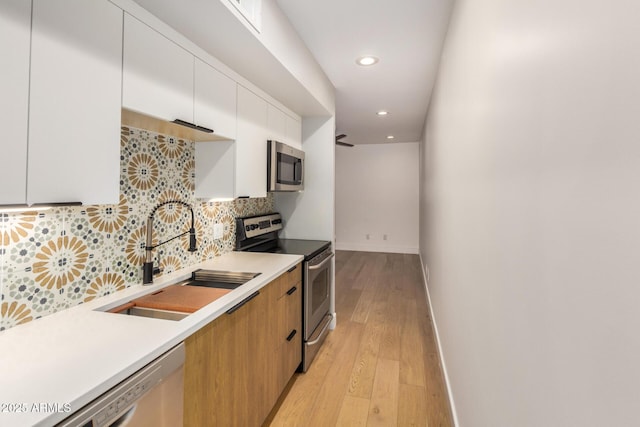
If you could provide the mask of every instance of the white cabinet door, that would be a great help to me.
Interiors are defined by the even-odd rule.
[[[22,0],[1,0],[0,5],[0,67],[2,75],[0,79],[0,117],[3,136],[0,150],[3,160],[0,165],[0,204],[22,204],[26,202],[27,140],[28,121],[29,65],[31,25],[31,2]]]
[[[302,149],[301,136],[301,122],[285,113],[278,108],[268,103],[268,139],[275,140],[297,148]]]
[[[298,149],[302,149],[302,138],[301,121],[286,115],[286,143]]]
[[[286,114],[273,105],[268,104],[268,126],[269,132],[268,139],[286,143]]]
[[[124,36],[122,104],[125,108],[157,118],[169,121],[178,119],[193,123],[194,56],[167,38],[133,17],[125,13],[124,28]]]
[[[214,130],[215,134],[230,139],[236,139],[236,82],[221,73],[200,59],[195,58],[195,80],[194,103],[194,124]]]
[[[80,201],[86,204],[117,203],[119,192],[120,125],[122,62],[122,33],[123,11],[106,0],[33,0],[33,8],[29,121],[28,173],[27,202],[32,203]]]
[[[241,197],[266,197],[266,179],[267,141],[269,133],[267,126],[268,106],[267,102],[242,86],[238,85],[238,124],[236,146],[236,196]]]

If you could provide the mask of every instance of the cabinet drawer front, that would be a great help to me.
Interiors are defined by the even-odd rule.
[[[291,331],[294,330],[301,332],[302,324],[302,303],[301,292],[283,298],[284,303],[285,315],[284,331],[283,337],[286,338]]]
[[[280,348],[278,364],[278,375],[277,382],[281,391],[284,388],[291,378],[302,361],[302,346],[301,337],[302,335],[298,329],[298,333],[295,334],[289,342],[285,340]]]
[[[277,293],[279,298],[288,295],[292,295],[295,293],[301,293],[302,289],[301,285],[302,275],[302,262],[292,267],[279,278],[278,289]]]

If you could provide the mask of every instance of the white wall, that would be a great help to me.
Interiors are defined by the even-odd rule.
[[[305,153],[305,162],[304,191],[291,193],[275,193],[275,203],[285,222],[284,228],[279,237],[290,238],[334,241],[334,208],[335,204],[334,187],[334,150],[335,118],[329,117],[319,118],[302,118],[302,131],[303,149]]]
[[[396,143],[394,144],[375,144],[357,145],[351,148],[338,146],[336,150],[336,245],[337,249],[382,252],[409,253],[418,253],[418,201],[419,143]]]
[[[640,267],[640,110],[639,1],[604,2],[600,0],[460,0],[456,2],[426,125],[421,194],[421,256],[430,268],[429,291],[460,426],[638,426],[637,404],[640,399]]]
[[[308,117],[302,119],[302,131],[303,149],[305,153],[305,162],[304,191],[290,193],[286,192],[274,193],[274,199],[277,210],[282,214],[284,221],[284,230],[278,235],[283,238],[322,240],[331,241],[335,249],[335,172],[335,147],[334,143],[335,133],[335,117]],[[335,273],[331,281],[331,293],[330,310],[333,315],[333,319],[330,328],[335,329],[337,320],[335,309]],[[334,268],[335,272],[335,261],[332,261]]]

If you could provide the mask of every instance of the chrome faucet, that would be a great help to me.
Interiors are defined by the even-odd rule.
[[[143,264],[143,284],[149,284],[153,283],[153,277],[154,273],[159,272],[159,269],[155,270],[153,266],[153,257],[152,250],[162,245],[185,235],[189,233],[189,246],[188,251],[193,252],[197,251],[195,230],[194,225],[194,212],[192,207],[185,202],[178,200],[170,200],[160,204],[153,209],[147,220],[146,229],[145,260]],[[188,231],[173,237],[163,242],[154,245],[152,244],[153,236],[153,221],[156,211],[160,208],[169,204],[180,204],[189,208],[191,215],[191,226]]]

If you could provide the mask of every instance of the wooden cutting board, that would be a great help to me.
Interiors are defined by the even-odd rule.
[[[174,285],[163,289],[157,292],[131,301],[135,306],[158,309],[192,313],[232,291],[227,289],[212,288],[184,285]]]

